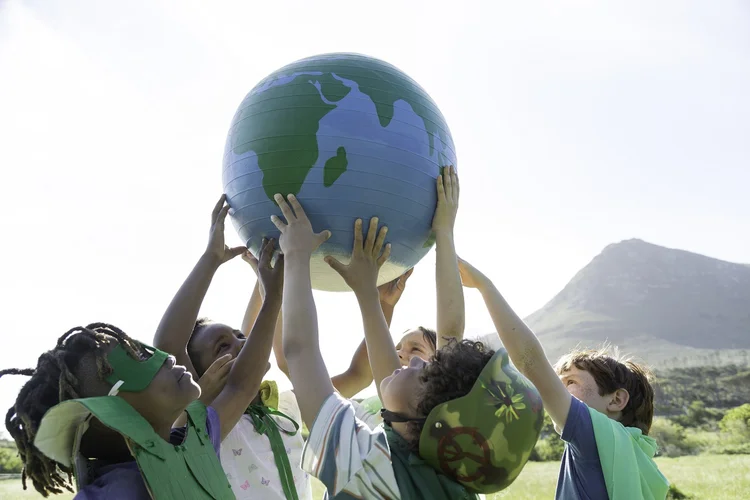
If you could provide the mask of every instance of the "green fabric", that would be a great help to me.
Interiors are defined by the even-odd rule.
[[[298,496],[291,467],[282,438],[279,431],[291,436],[295,435],[299,429],[299,424],[290,417],[274,408],[270,408],[263,404],[256,404],[250,406],[245,413],[250,416],[254,425],[256,431],[260,434],[266,435],[271,445],[275,461],[284,493],[288,500],[298,500]],[[291,431],[283,429],[271,416],[279,416],[288,419],[293,425],[295,430]],[[278,401],[278,394],[275,399]]]
[[[431,466],[458,481],[470,491],[477,493],[491,494],[508,487],[518,476],[527,462],[541,431],[543,420],[543,408],[540,395],[534,386],[509,363],[506,349],[499,349],[484,368],[468,394],[437,406],[429,413],[420,437],[419,454]]]
[[[141,344],[151,355],[147,360],[138,360],[134,359],[129,355],[122,346],[118,344],[107,356],[108,361],[113,371],[105,380],[113,385],[120,381],[125,382],[117,389],[121,391],[138,392],[146,389],[168,357],[167,353],[146,345]]]
[[[415,454],[411,452],[407,442],[388,425],[384,425],[391,455],[392,466],[402,499],[407,500],[427,499],[432,500],[473,500],[478,499],[477,495],[469,492],[466,488],[451,478],[439,472]]]
[[[596,444],[609,498],[609,500],[658,500],[665,499],[669,488],[669,482],[659,470],[653,459],[657,449],[657,443],[653,438],[643,435],[640,429],[626,426],[589,407],[594,430]]]
[[[360,405],[363,409],[369,413],[375,414],[379,414],[382,408],[382,404],[380,400],[377,395],[365,399],[361,401]]]
[[[263,381],[260,386],[259,391],[260,396],[262,404],[270,408],[278,409],[279,399],[279,395],[278,386],[276,382],[272,381]]]
[[[43,417],[35,442],[36,447],[48,456],[66,465],[72,464],[77,454],[80,439],[92,415],[108,427],[123,435],[130,450],[136,461],[152,498],[159,500],[183,499],[188,500],[223,499],[234,499],[233,494],[206,430],[207,409],[200,401],[194,401],[187,409],[187,429],[185,441],[180,445],[173,445],[161,438],[144,418],[122,398],[113,396],[64,401],[51,409]]]

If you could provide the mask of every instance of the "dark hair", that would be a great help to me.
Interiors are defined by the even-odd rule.
[[[435,330],[427,328],[419,325],[418,330],[420,330],[423,335],[423,337],[427,343],[431,346],[433,351],[437,351],[437,334]]]
[[[620,423],[627,427],[638,427],[644,435],[648,435],[653,420],[654,406],[654,391],[650,382],[652,375],[646,367],[627,359],[621,360],[609,355],[609,347],[596,350],[576,350],[562,357],[555,366],[557,373],[562,374],[574,366],[591,374],[595,381],[600,395],[612,394],[619,389],[625,389],[629,395],[629,399],[621,414]]]
[[[36,369],[9,369],[0,371],[0,375],[26,375],[32,377],[21,389],[15,402],[6,414],[6,428],[15,441],[19,455],[23,463],[22,483],[25,491],[27,477],[31,479],[36,490],[44,497],[63,492],[62,488],[72,492],[72,468],[68,468],[44,455],[34,445],[34,440],[43,416],[48,410],[62,401],[81,397],[80,365],[85,356],[94,354],[99,379],[104,380],[112,371],[102,347],[108,341],[107,337],[113,337],[134,358],[138,359],[143,348],[118,328],[104,323],[94,323],[84,327],[73,328],[60,337],[55,348],[39,356]]]
[[[416,410],[419,415],[427,417],[434,408],[443,403],[465,396],[473,387],[480,374],[492,357],[495,351],[486,347],[482,342],[467,340],[458,341],[451,339],[447,345],[436,352],[429,362],[422,370],[420,375],[421,389],[416,406]],[[410,446],[413,451],[418,452],[419,444],[419,438],[425,422],[409,422]]]
[[[198,356],[197,355],[193,348],[193,341],[200,330],[214,322],[206,317],[201,317],[196,320],[192,333],[187,345],[187,350],[188,356],[199,377],[203,376],[206,368],[197,365]]]

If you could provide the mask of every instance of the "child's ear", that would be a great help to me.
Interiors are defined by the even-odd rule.
[[[629,394],[627,390],[623,388],[619,388],[611,396],[608,405],[607,409],[611,412],[619,412],[623,411],[629,401]]]

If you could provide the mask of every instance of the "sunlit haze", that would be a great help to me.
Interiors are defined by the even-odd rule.
[[[227,129],[240,99],[266,74],[296,59],[315,54],[340,51],[364,53],[390,62],[419,82],[438,104],[453,131],[463,194],[455,233],[459,254],[490,276],[521,315],[530,314],[551,298],[607,244],[633,237],[732,261],[750,262],[750,122],[750,5],[744,1],[577,2],[369,2],[333,1],[221,2],[142,0],[117,3],[88,0],[0,0],[0,165],[2,169],[0,272],[0,367],[28,367],[69,328],[97,321],[113,323],[138,339],[149,342],[167,304],[205,248],[212,206],[221,193],[221,160]],[[323,353],[331,374],[344,370],[363,334],[354,294],[315,293]],[[249,266],[237,258],[218,271],[200,314],[238,327],[255,280]],[[434,255],[432,251],[417,267],[396,310],[392,331],[395,338],[410,326],[435,326]],[[466,291],[468,337],[495,331],[479,295]],[[10,407],[24,377],[0,379],[0,408]],[[227,225],[228,243],[240,243],[233,226]],[[290,385],[275,368],[268,375]]]

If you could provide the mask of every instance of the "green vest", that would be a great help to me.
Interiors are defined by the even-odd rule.
[[[46,414],[43,420],[43,434],[49,434],[57,429],[58,434],[64,438],[55,444],[53,436],[44,436],[37,443],[41,450],[52,457],[65,455],[72,459],[77,455],[78,443],[87,426],[88,414],[93,415],[106,426],[122,435],[135,459],[151,497],[156,500],[183,500],[231,499],[235,498],[206,430],[207,407],[198,400],[188,405],[186,437],[182,444],[174,445],[164,440],[140,414],[121,397],[107,396],[66,401],[57,405]],[[70,443],[71,430],[76,436],[76,442]]]
[[[392,465],[397,483],[403,500],[416,500],[420,499],[439,500],[477,500],[478,496],[467,491],[463,486],[447,476],[439,472],[425,462],[417,455],[410,450],[407,442],[388,425],[384,425],[391,454]]]

